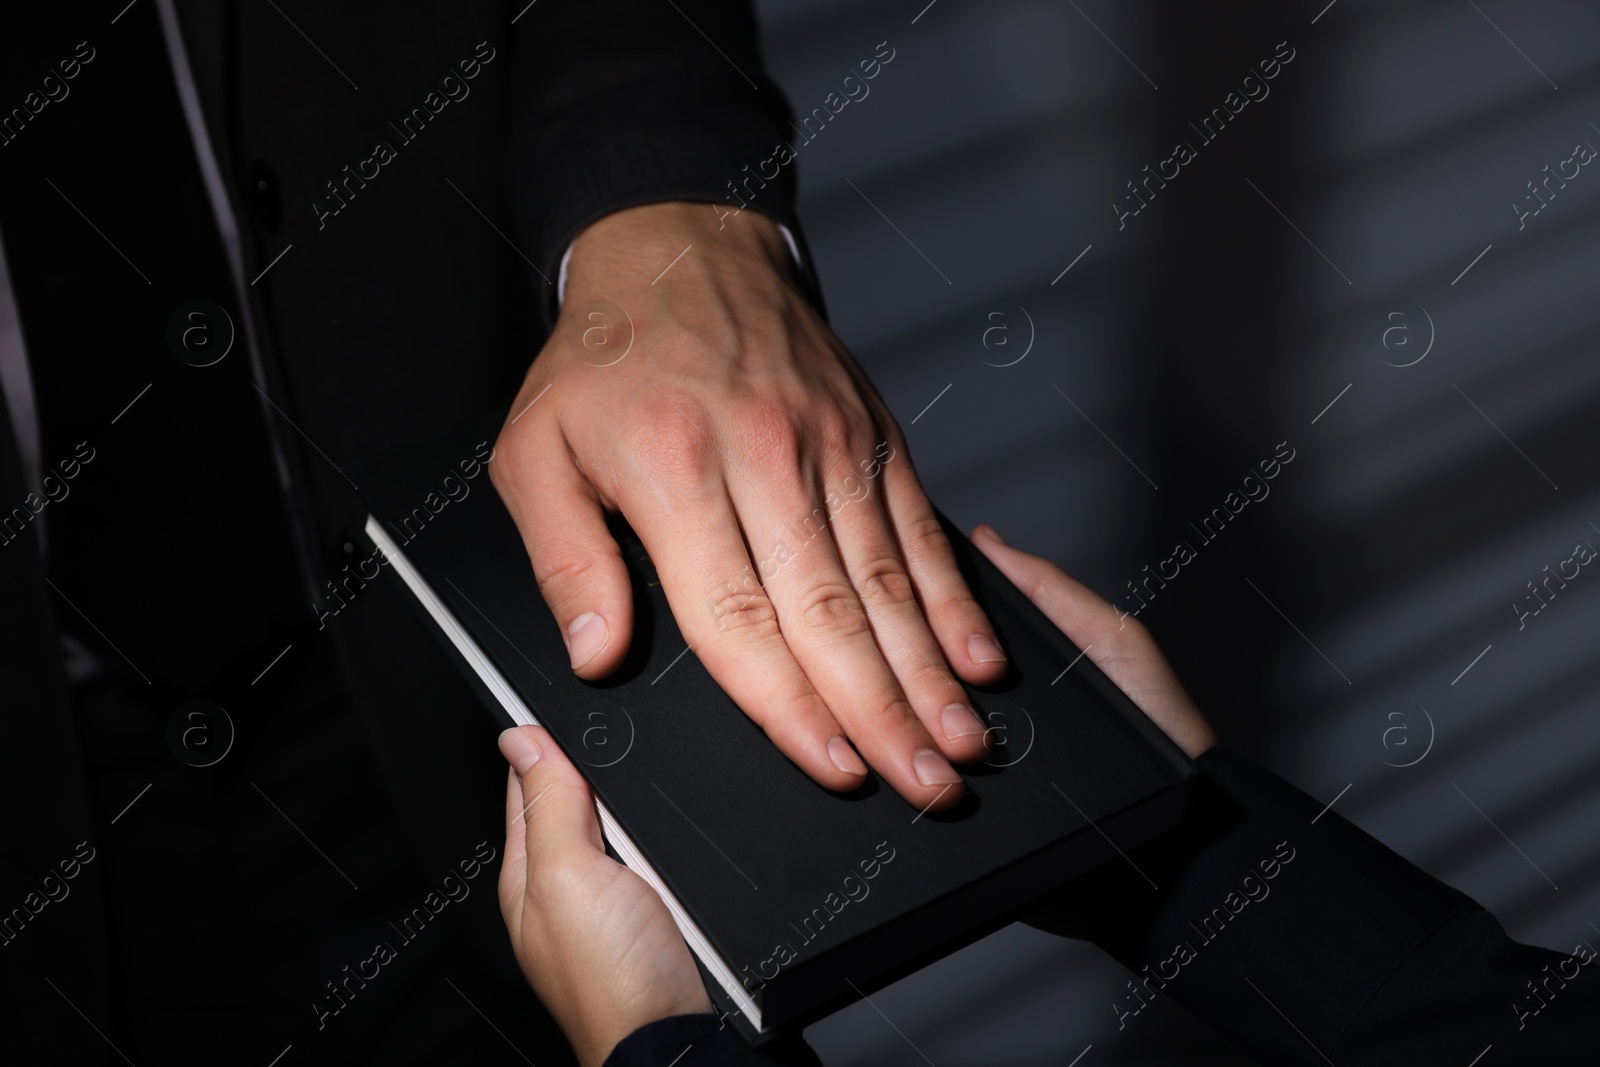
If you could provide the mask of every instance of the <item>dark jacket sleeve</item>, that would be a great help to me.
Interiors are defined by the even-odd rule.
[[[747,206],[799,232],[794,215],[795,168],[773,162],[775,149],[791,139],[791,112],[779,88],[767,78],[758,52],[754,16],[746,0],[541,0],[514,26],[509,141],[509,197],[519,243],[552,283],[563,253],[580,229],[605,215],[627,207],[672,199]],[[554,285],[537,278],[547,321],[555,310]]]
[[[1028,917],[1039,926],[1094,940],[1135,973],[1108,1001],[1120,1029],[1135,1026],[1144,1006],[1162,995],[1173,999],[1265,1063],[1356,1066],[1470,1064],[1492,1046],[1484,1065],[1594,1063],[1600,1030],[1600,963],[1586,940],[1569,954],[1514,943],[1490,914],[1466,896],[1433,878],[1310,797],[1229,749],[1217,746],[1196,761],[1204,772],[1192,809],[1179,828],[1111,862]]]
[[[605,1062],[604,1067],[759,1067],[822,1067],[814,1053],[797,1037],[774,1041],[757,1049],[749,1048],[735,1030],[712,1013],[669,1017],[641,1027],[617,1045]]]
[[[1468,897],[1435,879],[1298,789],[1220,745],[1196,760],[1203,773],[1181,824],[1041,902],[1024,918],[1042,929],[1094,941],[1135,973],[1107,1002],[1121,1030],[1131,1026],[1150,1002],[1167,995],[1264,1063],[1350,1067],[1426,1067],[1433,1064],[1594,1064],[1600,1033],[1600,961],[1591,941],[1578,942],[1570,954],[1514,943],[1490,914]],[[682,1064],[817,1063],[799,1043],[753,1053],[712,1015],[675,1017],[643,1027],[619,1045],[605,1067],[664,1065],[686,1050]]]

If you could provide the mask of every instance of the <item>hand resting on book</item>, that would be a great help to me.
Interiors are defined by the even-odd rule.
[[[994,683],[1007,669],[993,629],[967,588],[888,408],[801,290],[781,229],[756,212],[718,214],[710,204],[661,203],[617,211],[580,232],[572,246],[565,298],[555,332],[531,366],[497,442],[490,475],[523,537],[542,592],[566,638],[573,668],[584,680],[602,679],[621,663],[631,641],[632,601],[621,551],[604,524],[605,513],[621,511],[650,553],[680,631],[710,674],[795,765],[827,789],[853,791],[871,768],[915,809],[943,810],[963,799],[961,778],[951,765],[983,758],[987,735],[960,683]]]
[[[673,1015],[706,1012],[712,1008],[691,955],[663,903],[641,878],[606,856],[590,790],[544,729],[525,725],[502,733],[499,746],[512,766],[507,795],[507,838],[499,890],[501,907],[521,970],[565,1033],[584,1067],[602,1064],[615,1044],[642,1025]],[[1021,590],[1188,755],[1195,757],[1215,743],[1214,735],[1141,623],[1119,612],[1050,562],[1008,546],[989,526],[974,529],[971,540]]]

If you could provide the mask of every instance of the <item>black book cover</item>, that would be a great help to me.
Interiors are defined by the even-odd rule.
[[[700,964],[713,998],[751,1041],[820,1017],[996,929],[1027,903],[1159,832],[1177,819],[1193,764],[956,529],[944,521],[970,588],[993,622],[1011,664],[1000,685],[967,689],[997,743],[982,763],[962,766],[970,796],[951,812],[920,814],[874,777],[851,795],[830,794],[792,765],[717,685],[684,643],[643,546],[619,518],[611,526],[628,562],[635,598],[635,633],[624,666],[598,684],[574,676],[557,624],[543,601],[518,532],[482,467],[500,423],[496,420],[469,432],[355,469],[353,478],[370,504],[375,564],[399,577],[501,723],[536,721],[548,729],[589,782],[598,800],[608,847],[661,891]]]

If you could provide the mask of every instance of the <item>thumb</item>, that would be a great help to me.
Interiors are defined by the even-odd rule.
[[[576,853],[603,851],[603,841],[590,790],[585,781],[544,729],[536,726],[518,726],[501,733],[498,744],[520,782],[520,806],[514,814],[508,802],[508,864],[512,861],[514,845],[510,844],[520,819],[523,832],[518,853],[529,876],[554,867],[562,858],[570,858]],[[517,800],[513,789],[512,803]]]
[[[626,654],[631,632],[633,607],[628,573],[620,549],[606,526],[598,492],[572,461],[558,425],[552,422],[531,424],[524,433],[532,436],[504,454],[508,465],[499,471],[495,482],[519,529],[543,597],[554,615],[566,642],[573,670],[586,679],[602,678],[618,666]]]

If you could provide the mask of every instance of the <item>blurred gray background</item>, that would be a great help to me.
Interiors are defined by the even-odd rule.
[[[1534,616],[1530,591],[1586,541],[1600,547],[1599,169],[1573,162],[1575,145],[1600,143],[1600,11],[1594,4],[1492,0],[1178,3],[1034,0],[760,0],[768,62],[802,116],[886,41],[895,59],[798,154],[803,213],[834,321],[900,419],[932,499],[964,528],[988,520],[1014,543],[1054,559],[1109,598],[1187,539],[1201,551],[1142,613],[1223,737],[1495,912],[1515,938],[1564,950],[1597,932],[1600,881],[1599,568],[1584,567]],[[1128,975],[1096,950],[1014,926],[810,1028],[808,1037],[829,1065],[1110,1065],[1249,1062],[1165,999],[1118,1028],[1112,1005]],[[1296,458],[1212,543],[1202,545],[1190,529],[1284,440]],[[1283,42],[1295,58],[1210,142],[1193,128]],[[1113,206],[1182,139],[1197,155],[1120,229]]]

